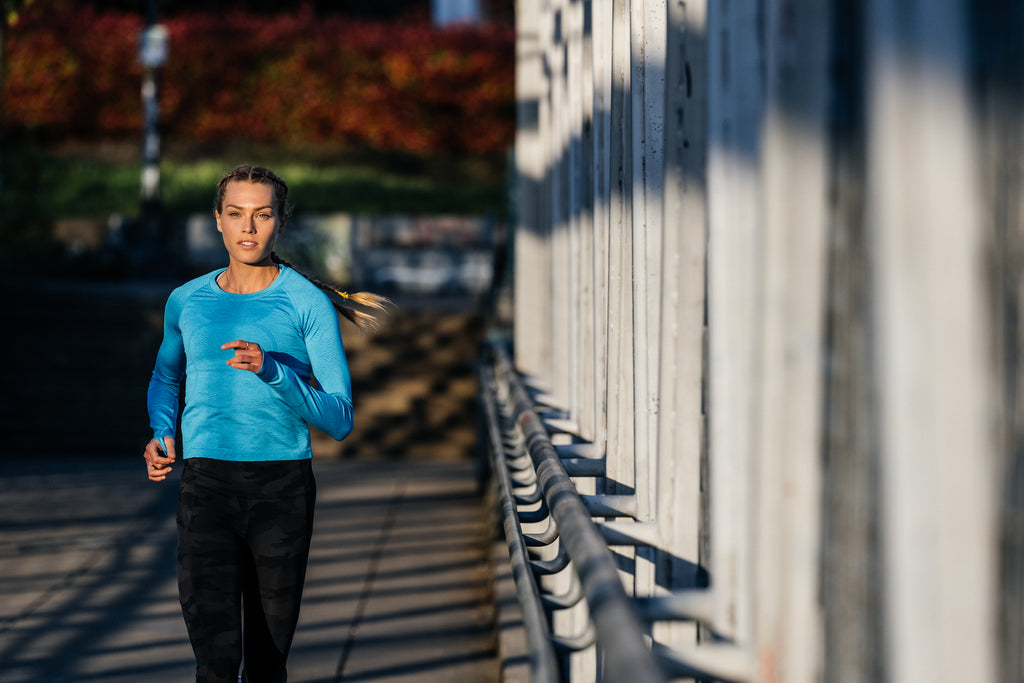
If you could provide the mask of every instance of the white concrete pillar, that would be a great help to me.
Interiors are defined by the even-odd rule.
[[[993,396],[997,395],[987,359],[989,327],[977,154],[978,136],[973,126],[967,0],[870,1],[867,26],[868,82],[868,225],[875,278],[873,282],[882,476],[885,623],[889,680],[911,683],[995,680],[994,600],[996,596]]]

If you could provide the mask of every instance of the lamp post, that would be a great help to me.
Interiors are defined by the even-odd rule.
[[[156,0],[148,0],[146,25],[139,37],[139,61],[144,68],[141,92],[144,113],[143,152],[141,175],[141,215],[144,239],[148,244],[142,245],[142,253],[148,253],[151,242],[162,237],[160,226],[160,137],[158,128],[159,110],[157,71],[167,60],[167,32],[165,27],[157,23]]]

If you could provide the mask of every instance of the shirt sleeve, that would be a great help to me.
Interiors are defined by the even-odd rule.
[[[186,358],[179,323],[182,303],[176,293],[172,293],[165,307],[163,339],[159,348],[147,395],[147,406],[154,437],[159,440],[166,436],[174,437],[176,433],[177,418],[179,407],[180,385],[185,373]]]
[[[278,361],[269,353],[264,353],[263,364],[258,376],[278,392],[284,402],[308,423],[339,441],[350,434],[354,425],[350,375],[341,337],[337,315],[326,296],[318,292],[301,313],[303,334],[313,373],[318,386],[311,386],[290,367]]]

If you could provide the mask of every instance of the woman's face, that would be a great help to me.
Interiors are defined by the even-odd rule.
[[[222,234],[226,248],[232,261],[247,265],[266,265],[271,262],[270,258],[276,239],[284,227],[284,219],[275,205],[272,185],[242,181],[231,181],[226,185],[220,211],[216,213],[217,228]]]

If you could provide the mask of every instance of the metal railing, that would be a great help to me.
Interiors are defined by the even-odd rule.
[[[642,535],[617,533],[614,521],[597,521],[593,518],[635,518],[633,497],[610,495],[580,495],[572,478],[604,477],[606,458],[593,456],[591,445],[584,443],[553,445],[548,429],[557,419],[544,420],[514,368],[503,345],[491,343],[480,369],[481,397],[499,511],[507,544],[529,652],[531,680],[537,683],[572,681],[568,656],[597,646],[601,671],[600,680],[640,683],[678,679],[732,683],[749,683],[755,679],[756,664],[751,649],[717,638],[680,649],[667,646],[651,636],[654,623],[699,622],[712,626],[714,594],[711,589],[689,589],[656,595],[631,597],[626,592],[609,545],[649,545]],[[585,603],[588,624],[576,634],[564,635],[553,628],[556,614],[579,606]],[[557,593],[544,587],[542,578],[569,572],[568,587]],[[544,526],[540,532],[525,532],[523,526]]]
[[[529,647],[532,680],[540,683],[565,680],[565,655],[597,645],[600,650],[604,680],[642,683],[668,681],[668,676],[647,642],[646,629],[636,603],[626,594],[613,557],[559,455],[505,351],[498,345],[490,346],[488,362],[481,365],[481,387],[488,442],[499,499],[499,510],[510,554],[513,575]],[[590,624],[581,633],[565,636],[551,633],[553,613],[575,607],[584,599]],[[556,595],[542,589],[537,577],[571,571],[568,591]],[[534,535],[523,533],[523,523],[546,523],[546,530]],[[599,462],[577,462],[569,465],[597,475]],[[554,557],[548,560],[536,559],[538,547],[554,548]]]

